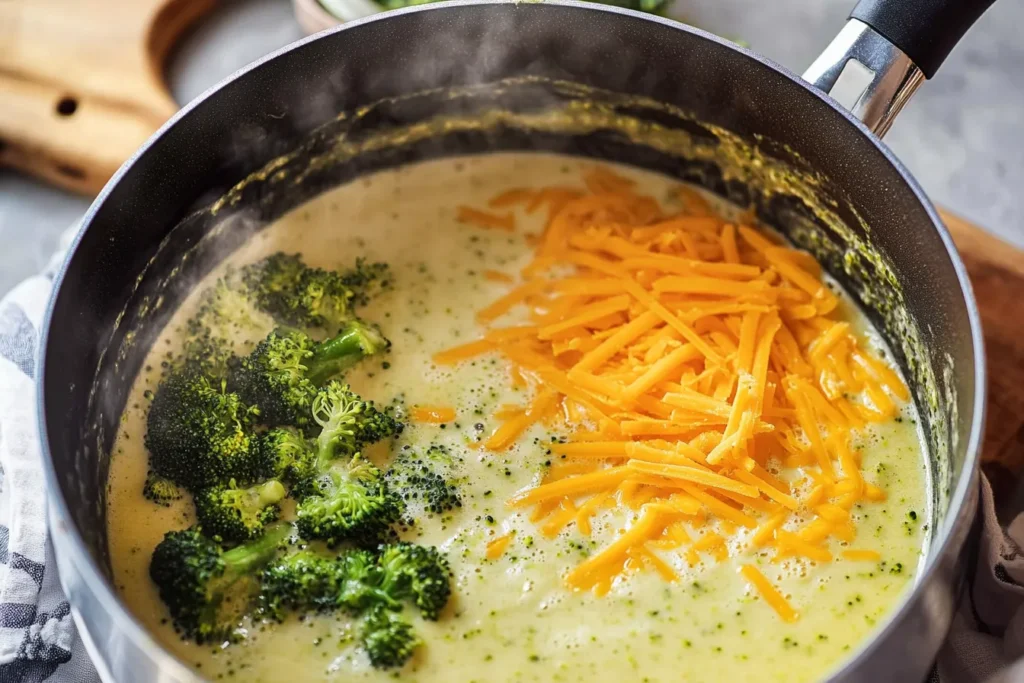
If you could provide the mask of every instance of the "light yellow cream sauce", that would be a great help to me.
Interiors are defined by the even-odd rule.
[[[396,285],[362,312],[380,325],[395,347],[387,359],[370,359],[348,376],[356,390],[382,404],[402,395],[406,404],[454,405],[459,413],[454,425],[412,425],[397,444],[446,444],[462,458],[464,508],[442,518],[423,518],[410,539],[446,549],[455,574],[452,603],[438,622],[413,621],[426,643],[400,673],[400,679],[424,681],[799,681],[820,678],[852,654],[884,619],[916,576],[927,535],[926,471],[914,408],[904,407],[901,421],[881,426],[859,440],[865,477],[887,489],[888,501],[855,507],[859,535],[853,546],[881,551],[885,564],[844,561],[819,566],[794,559],[778,565],[745,550],[744,534],[736,535],[728,562],[706,557],[693,569],[677,554],[662,555],[682,577],[672,584],[647,571],[619,581],[605,597],[567,592],[560,577],[629,523],[625,513],[611,511],[597,520],[592,538],[583,537],[573,524],[552,541],[539,533],[522,512],[509,510],[503,502],[513,493],[538,481],[550,455],[534,439],[550,439],[550,432],[538,425],[506,453],[481,452],[467,445],[495,428],[493,413],[501,404],[527,402],[525,391],[510,388],[506,364],[497,356],[485,356],[452,369],[433,366],[431,354],[480,335],[473,313],[504,293],[508,286],[482,277],[485,268],[515,274],[531,256],[522,234],[541,230],[540,216],[519,215],[516,235],[457,224],[456,205],[486,206],[486,200],[509,187],[580,184],[579,174],[593,162],[545,154],[503,154],[429,162],[383,172],[338,188],[297,209],[229,256],[208,283],[230,265],[240,266],[274,251],[300,252],[311,265],[342,269],[361,256],[390,263]],[[192,523],[190,500],[163,509],[141,497],[148,462],[143,443],[147,391],[155,388],[164,354],[180,347],[180,327],[194,309],[195,295],[175,315],[135,384],[116,445],[109,481],[109,541],[116,583],[131,612],[169,649],[207,678],[246,681],[387,679],[396,674],[373,670],[352,639],[353,627],[344,616],[318,616],[276,624],[251,624],[247,641],[222,648],[182,643],[167,623],[167,614],[147,573],[150,554],[165,532]],[[755,561],[801,614],[797,623],[787,624],[736,574],[739,562]],[[671,207],[676,183],[664,177],[627,168],[615,168]],[[484,556],[487,541],[514,530],[515,539],[501,560],[489,561]],[[866,324],[849,304],[846,310],[866,333]],[[253,340],[270,328],[253,330]],[[836,558],[844,547],[833,541]]]

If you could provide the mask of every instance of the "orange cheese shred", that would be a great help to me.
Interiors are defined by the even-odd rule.
[[[793,609],[785,598],[755,565],[746,564],[740,568],[740,573],[757,591],[767,604],[773,608],[783,621],[790,623],[797,621],[799,617],[798,613]]]
[[[495,344],[490,341],[485,339],[479,340],[448,349],[437,353],[433,355],[432,360],[439,365],[453,365],[474,357],[491,351],[495,348]]]
[[[486,546],[485,555],[486,559],[491,560],[499,559],[505,552],[513,540],[514,532],[510,532],[489,541]]]
[[[847,560],[859,562],[877,562],[881,560],[881,555],[878,551],[859,549],[849,549],[842,551],[842,557]]]
[[[510,213],[500,215],[480,210],[466,206],[459,206],[457,209],[457,214],[456,218],[458,222],[470,224],[478,227],[490,229],[497,229],[510,232],[515,230],[515,217]]]
[[[456,412],[454,408],[442,406],[415,406],[409,410],[409,416],[412,421],[421,423],[442,424],[452,422],[456,416]]]

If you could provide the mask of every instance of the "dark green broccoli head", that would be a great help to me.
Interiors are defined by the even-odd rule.
[[[286,497],[286,490],[278,480],[273,480],[248,488],[238,488],[232,480],[228,485],[209,488],[196,493],[194,499],[198,521],[203,533],[227,543],[233,543],[254,539],[260,536],[267,525],[277,520],[280,510],[277,504]]]
[[[347,384],[331,381],[319,391],[313,402],[313,418],[322,428],[316,444],[323,467],[335,457],[352,456],[365,445],[399,435],[404,427],[390,412],[377,410],[372,401],[365,401],[351,390]]]
[[[196,529],[169,532],[153,552],[150,567],[150,576],[159,589],[160,597],[169,609],[175,626],[184,636],[200,643],[230,639],[249,605],[255,586],[255,575],[258,568],[270,560],[290,532],[288,524],[271,528],[259,539],[225,552],[216,542],[204,536]]]
[[[143,494],[145,498],[157,504],[165,507],[169,506],[171,502],[181,499],[184,494],[180,487],[168,479],[159,476],[151,471],[147,476],[143,489]]]
[[[403,432],[405,425],[397,419],[391,409],[379,410],[372,401],[368,401],[364,407],[363,418],[358,424],[354,434],[355,442],[360,448],[364,446],[388,439],[397,437]]]
[[[358,258],[353,268],[341,274],[342,282],[353,291],[353,303],[360,306],[367,304],[373,295],[390,288],[392,284],[390,270],[387,264],[379,262],[368,262],[363,258]]]
[[[346,579],[341,593],[338,597],[338,605],[345,608],[351,613],[358,614],[376,605],[380,604],[392,609],[399,609],[400,600],[390,595],[381,587],[384,579],[384,575],[378,563],[378,557],[374,552],[366,549],[352,549],[338,556],[338,562],[343,565]]]
[[[411,514],[419,504],[426,513],[440,514],[462,506],[459,488],[453,477],[454,460],[444,447],[434,445],[422,454],[405,445],[402,450],[387,472],[386,479],[392,490],[404,501]]]
[[[343,541],[350,541],[360,545],[374,545],[389,534],[391,525],[398,521],[402,513],[401,501],[388,489],[380,471],[371,464],[361,460],[357,454],[348,465],[338,464],[319,475],[315,482],[315,494],[305,497],[299,504],[297,510],[297,524],[300,535],[307,539],[321,539],[333,544]]]
[[[311,421],[312,401],[316,394],[317,389],[306,376],[306,371],[317,342],[301,331],[275,330],[259,343],[248,357],[231,360],[229,375],[229,387],[238,393],[241,398],[259,409],[261,421],[268,426],[288,425],[303,426]]]
[[[211,377],[223,377],[227,369],[227,364],[233,353],[234,339],[238,337],[250,338],[258,331],[265,330],[272,322],[266,315],[257,311],[247,289],[234,275],[229,273],[203,292],[196,313],[187,321],[183,352],[184,364]]]
[[[354,320],[345,324],[337,336],[318,343],[302,331],[281,329],[271,332],[248,357],[232,360],[228,386],[240,395],[243,400],[259,409],[261,422],[269,426],[288,425],[303,427],[312,421],[312,404],[320,386],[356,363],[367,355],[387,350],[389,343],[373,326]]]
[[[262,571],[260,601],[265,614],[280,621],[287,612],[328,611],[338,607],[345,581],[345,566],[336,559],[322,556],[310,551],[299,551],[276,560]]]
[[[308,267],[299,256],[278,253],[244,268],[243,279],[258,307],[283,323],[295,326],[333,330],[352,317],[353,304],[365,302],[371,289],[387,278],[387,268],[381,264],[370,266],[360,262],[354,270],[346,274]]]
[[[159,387],[150,407],[145,443],[151,454],[150,463],[154,473],[192,490],[212,486],[233,478],[242,483],[263,479],[256,454],[256,440],[251,430],[256,411],[245,405],[236,394],[225,391],[223,383],[210,380],[197,372],[187,369],[170,373]]]
[[[303,478],[310,474],[315,463],[315,443],[305,438],[302,431],[289,428],[275,428],[257,436],[257,467],[269,477],[278,479],[290,484],[298,478]]]
[[[413,601],[427,619],[436,620],[447,603],[451,593],[451,572],[446,557],[435,547],[424,546],[403,542],[381,546],[378,563],[384,574],[382,588],[396,599]]]
[[[376,668],[384,669],[401,667],[407,662],[421,642],[410,625],[400,614],[390,610],[381,604],[367,611],[361,629],[361,641],[372,665]]]
[[[379,587],[384,577],[374,553],[368,550],[354,549],[345,551],[335,557],[329,557],[305,550],[280,558],[265,569],[262,575],[261,605],[267,615],[279,620],[288,612],[329,611],[339,608],[357,616],[375,605],[382,604],[393,609],[399,608],[400,604]]]

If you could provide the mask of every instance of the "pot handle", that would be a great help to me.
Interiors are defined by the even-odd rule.
[[[803,75],[805,79],[834,98],[880,137],[886,133],[896,116],[925,78],[931,78],[956,44],[995,0],[861,0],[851,14],[848,23]]]

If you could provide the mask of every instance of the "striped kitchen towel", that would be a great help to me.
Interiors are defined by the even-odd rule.
[[[0,301],[0,683],[34,683],[45,680],[72,683],[91,683],[100,681],[73,624],[69,605],[59,583],[46,525],[46,500],[36,420],[34,374],[38,332],[53,283],[53,277],[63,257],[59,253],[44,274],[27,279]],[[73,234],[70,230],[62,241],[66,244]]]

